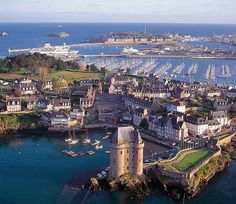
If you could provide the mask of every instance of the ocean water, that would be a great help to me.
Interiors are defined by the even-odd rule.
[[[85,42],[89,39],[96,38],[109,32],[144,31],[144,24],[112,24],[74,23],[72,24],[68,23],[64,24],[56,23],[16,24],[13,23],[7,24],[0,23],[0,31],[7,31],[10,37],[0,38],[0,57],[8,56],[8,49],[26,48],[41,47],[44,43],[48,42],[54,45],[61,45],[64,43],[69,44]],[[157,62],[157,69],[168,62],[172,63],[172,68],[168,71],[167,75],[171,74],[177,64],[185,63],[185,68],[184,72],[187,73],[188,69],[193,63],[197,63],[199,66],[199,72],[190,79],[192,80],[204,81],[204,75],[209,64],[214,64],[216,67],[216,75],[220,75],[222,65],[227,64],[230,68],[231,73],[233,76],[227,79],[219,78],[214,83],[225,84],[236,84],[236,60],[231,60],[185,59],[172,59],[160,58],[156,60]],[[212,25],[190,24],[147,24],[147,31],[154,33],[166,33],[168,32],[172,33],[189,34],[193,36],[209,36],[215,34],[236,34],[236,25]],[[105,54],[119,54],[125,46],[85,46],[72,48],[84,55],[89,54],[98,54],[102,52]],[[192,42],[188,44],[201,45],[228,50],[236,51],[236,47],[226,45],[218,43],[200,42]],[[62,38],[49,37],[48,34],[55,32],[66,32],[70,34],[70,37],[61,39]],[[191,80],[187,77],[183,76],[177,76],[176,79],[185,80]],[[143,45],[133,46],[138,49],[142,49],[148,47]],[[143,59],[144,63],[147,59]]]
[[[22,23],[18,24],[12,23],[0,23],[0,32],[4,31],[8,33],[10,37],[4,38],[0,38],[0,56],[6,56],[8,49],[25,48],[40,47],[46,42],[50,42],[51,44],[56,45],[63,44],[64,42],[68,44],[75,43],[83,42],[91,38],[95,38],[109,32],[113,32],[144,31],[145,24],[120,24],[118,23],[114,24],[106,23],[102,24],[86,23],[45,23]],[[174,33],[185,34],[195,36],[209,36],[213,34],[236,34],[236,25],[214,25],[192,24],[147,24],[147,31],[154,33]],[[63,39],[50,37],[47,35],[55,32],[68,32],[71,36]],[[57,27],[60,25],[61,27]]]
[[[108,167],[109,163],[109,155],[104,153],[109,147],[109,140],[102,140],[103,145],[103,149],[96,151],[94,147],[80,144],[70,147],[65,143],[63,138],[58,138],[48,135],[33,135],[21,134],[7,140],[1,140],[0,149],[0,203],[3,204],[64,204],[68,203],[75,204],[81,203],[85,196],[83,192],[76,193],[64,189],[65,185],[70,181],[80,177],[88,172],[95,169]],[[220,204],[224,203],[231,204],[235,204],[236,198],[236,186],[234,181],[236,176],[236,161],[232,161],[230,167],[215,177],[208,187],[195,198],[190,200],[186,200],[186,204],[200,204],[198,203]],[[159,190],[157,190],[149,197],[140,201],[129,201],[126,194],[121,192],[111,193],[105,192],[88,194],[85,204],[94,204],[98,203],[109,204],[152,204],[156,203],[165,204],[178,204]],[[76,151],[92,150],[96,152],[96,155],[78,157],[72,158],[62,153],[63,149],[70,149]],[[101,140],[104,132],[89,132],[89,137],[93,140],[97,139]]]
[[[64,149],[69,148],[62,139],[44,135],[38,136],[30,136],[22,133],[19,137],[9,140],[0,141],[0,204],[35,204],[68,203],[72,199],[71,203],[81,203],[84,195],[78,194],[73,200],[70,192],[65,192],[64,187],[70,180],[94,169],[109,166],[109,156],[104,152],[109,146],[108,141],[103,141],[104,149],[97,151],[95,155],[75,158],[71,158],[61,152]],[[54,45],[59,45],[65,43],[69,44],[73,43],[84,42],[90,38],[95,38],[108,32],[139,31],[144,31],[144,24],[61,24],[59,23],[55,24],[0,24],[0,32],[5,31],[9,33],[9,37],[5,38],[0,38],[0,57],[8,56],[7,49],[38,47],[42,46],[45,42],[49,42]],[[236,203],[236,186],[234,181],[236,176],[236,162],[233,161],[230,167],[216,177],[205,190],[195,198],[184,203],[193,204],[204,203],[213,204],[221,204],[223,203],[232,204]],[[194,36],[202,35],[207,36],[214,34],[232,34],[236,33],[236,25],[199,25],[177,24],[147,24],[148,32],[161,33],[169,32],[173,33],[190,34]],[[216,73],[220,74],[220,67],[224,64],[228,64],[232,69],[236,64],[234,60],[199,60],[165,59],[158,59],[159,66],[167,62],[171,62],[175,66],[183,62],[186,64],[185,73],[188,66],[195,62],[199,64],[199,72],[192,80],[198,80],[202,81],[206,67],[210,64],[216,64]],[[93,204],[97,203],[110,204],[108,203],[120,204],[131,203],[123,193],[113,193],[101,192],[103,193],[89,194],[85,203]],[[151,203],[170,204],[177,203],[159,191],[153,193],[150,197],[136,203],[153,204]],[[78,48],[81,54],[96,54],[102,51],[106,53],[115,53],[120,51],[124,47],[101,47],[88,47]],[[54,32],[67,32],[72,35],[68,38],[63,39],[48,37],[48,34]],[[76,151],[89,150],[94,149],[88,145],[77,145],[70,148]],[[101,139],[102,132],[94,132],[90,134],[92,139]],[[232,78],[232,83],[235,83],[235,78]],[[190,80],[186,77],[182,80]],[[213,46],[223,46],[218,44]],[[62,28],[57,27],[62,25]]]

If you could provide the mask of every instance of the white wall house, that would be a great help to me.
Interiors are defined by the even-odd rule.
[[[69,127],[69,119],[70,119],[68,115],[68,114],[61,110],[59,111],[55,111],[52,113],[51,122],[51,126],[56,127]]]
[[[19,99],[7,99],[6,102],[6,107],[8,112],[16,112],[21,111],[21,100]]]
[[[208,123],[206,119],[205,118],[197,117],[187,116],[185,120],[187,127],[188,128],[190,133],[195,136],[203,136],[208,134]]]

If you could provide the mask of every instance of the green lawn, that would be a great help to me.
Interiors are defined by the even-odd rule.
[[[71,81],[75,80],[88,79],[99,79],[104,80],[105,77],[105,73],[103,72],[88,71],[72,70],[63,70],[65,71],[60,71],[54,72],[49,74],[48,78],[55,78],[60,76],[64,76],[66,80]],[[16,79],[21,78],[25,76],[25,72],[23,70],[22,72],[4,73],[0,73],[0,79],[5,79],[7,80],[12,79]],[[37,75],[36,77],[33,77],[33,79],[38,79]]]
[[[175,168],[181,171],[186,171],[188,170],[195,165],[201,161],[212,153],[212,151],[205,149],[201,149],[195,152],[190,153],[183,159],[179,162],[175,164],[174,165]]]
[[[75,71],[69,70],[65,70],[67,71],[60,71],[52,73],[49,76],[49,78],[55,78],[60,76],[64,76],[66,80],[70,81],[84,79],[99,79],[103,80],[105,76],[106,75],[102,72],[85,71],[78,71],[80,70]]]

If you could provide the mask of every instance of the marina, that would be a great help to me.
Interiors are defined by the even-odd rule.
[[[236,85],[236,69],[234,56],[221,54],[212,52],[213,48],[207,49],[201,46],[202,40],[206,41],[208,26],[201,29],[196,24],[192,28],[199,37],[199,32],[203,32],[202,36],[206,35],[203,39],[185,36],[183,42],[194,40],[198,43],[194,55],[185,54],[184,51],[174,53],[177,45],[164,49],[162,43],[147,43],[146,40],[157,41],[159,36],[165,36],[165,34],[148,36],[142,39],[143,35],[139,36],[135,35],[131,40],[124,36],[120,38],[115,35],[110,35],[105,44],[97,42],[93,43],[89,40],[109,31],[111,25],[96,27],[96,25],[88,25],[89,35],[83,27],[76,28],[74,33],[67,28],[76,26],[52,24],[47,27],[55,28],[43,30],[39,23],[33,30],[38,36],[34,38],[23,25],[17,28],[24,36],[15,37],[13,31],[9,30],[9,37],[0,39],[4,46],[0,50],[0,57],[4,57],[8,48],[22,47],[23,52],[40,53],[66,60],[69,58],[76,63],[84,62],[91,70],[81,70],[77,67],[70,74],[92,72],[92,63],[99,69],[106,68],[110,75],[115,77],[118,71],[125,74],[134,88],[146,83],[145,79],[149,74],[150,80],[163,81],[163,87],[167,86],[169,80],[173,79],[173,84],[177,83],[175,87],[179,88],[177,80],[188,82],[186,87],[193,89],[199,86],[208,88],[208,84],[217,84],[223,91],[224,87],[231,85],[232,91]],[[69,128],[68,135],[58,135],[51,132],[45,133],[40,132],[31,134],[21,131],[15,135],[1,139],[0,155],[2,159],[0,161],[1,170],[0,179],[0,203],[49,203],[63,204],[67,202],[71,204],[80,203],[95,203],[99,202],[108,203],[128,203],[130,198],[124,199],[125,192],[108,192],[100,191],[92,194],[83,186],[91,178],[103,179],[109,176],[109,166],[111,166],[110,170],[114,170],[113,163],[120,161],[114,157],[114,150],[110,143],[114,133],[104,130],[104,123],[100,122],[102,129],[89,130],[82,134],[75,134],[75,128]],[[235,198],[235,186],[229,184],[235,176],[235,164],[233,160],[231,164],[216,180],[217,185],[210,183],[204,191],[193,199],[185,201],[185,193],[183,200],[188,204],[225,202],[234,204]],[[165,137],[159,142],[151,136],[143,137],[144,144],[143,157],[139,160],[144,162],[145,169],[149,164],[154,163],[153,167],[157,168],[156,162],[171,159],[176,154],[178,142],[171,141],[167,145],[163,145],[166,138],[170,137],[170,132],[164,131]],[[159,202],[164,204],[175,203],[172,199],[158,189],[147,197],[143,198],[142,203],[152,203]],[[62,29],[71,35],[65,39],[49,37],[47,33],[59,33]],[[197,108],[206,108],[201,105],[208,102],[202,96],[190,96],[186,104],[190,103],[195,99],[204,101]],[[163,30],[169,34],[178,32],[189,33],[177,25],[178,29]],[[198,138],[195,142],[187,141],[186,145],[190,147],[201,146]],[[138,25],[124,25],[121,30],[131,29]],[[9,49],[10,55],[18,54],[14,49]],[[58,77],[69,70],[60,69]],[[162,24],[153,30],[157,33],[160,31]],[[132,161],[124,156],[124,164]],[[109,42],[118,37],[119,43]],[[132,41],[139,41],[138,43],[124,42],[128,39]],[[137,155],[130,150],[128,155],[134,154],[133,158]],[[89,115],[90,107],[84,113]],[[200,53],[204,49],[207,55]],[[127,150],[125,148],[122,154],[125,155]],[[10,38],[13,44],[7,43]],[[145,34],[149,35],[145,26]],[[98,124],[91,122],[91,126]],[[2,30],[8,31],[4,26]],[[114,29],[118,34],[119,29]],[[80,191],[79,187],[86,190]],[[180,107],[185,103],[179,103]],[[119,149],[117,155],[121,155]],[[129,169],[125,165],[123,169]],[[6,81],[2,80],[1,85]],[[49,97],[45,94],[45,99]],[[71,104],[75,102],[71,99]],[[28,126],[33,127],[32,123]],[[6,103],[9,107],[11,104]],[[65,114],[64,118],[68,119]],[[122,27],[122,24],[117,27]],[[186,48],[188,45],[181,48]]]

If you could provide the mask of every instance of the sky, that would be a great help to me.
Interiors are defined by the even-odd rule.
[[[230,24],[236,24],[236,0],[0,0],[0,22],[111,22],[160,23],[207,23]]]

